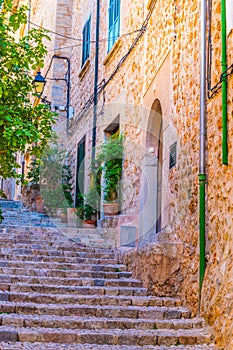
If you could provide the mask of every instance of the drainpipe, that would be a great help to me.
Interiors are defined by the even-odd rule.
[[[228,165],[228,144],[227,117],[227,77],[226,73],[227,65],[227,54],[226,43],[227,39],[226,34],[226,0],[221,0],[221,27],[222,49],[222,57],[221,61],[222,73],[222,164]]]
[[[202,285],[204,277],[205,269],[205,190],[206,184],[205,161],[205,152],[206,130],[206,31],[207,9],[207,5],[206,0],[201,0],[201,58],[200,81],[200,139],[199,162],[199,176],[198,174],[199,182],[199,255],[199,295],[201,298],[201,293]]]
[[[93,121],[92,141],[92,160],[94,160],[95,156],[96,136],[96,123],[97,117],[98,97],[98,78],[99,58],[99,41],[100,21],[100,0],[97,0],[96,22],[96,37],[95,56],[95,65],[94,84],[94,102]]]

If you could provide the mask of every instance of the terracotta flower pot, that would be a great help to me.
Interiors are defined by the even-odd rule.
[[[95,228],[96,226],[96,220],[83,220],[82,227],[85,228]]]
[[[78,209],[74,208],[67,208],[67,215],[68,227],[77,227],[77,219],[76,210]]]
[[[117,215],[119,210],[119,206],[118,203],[104,203],[103,205],[104,211],[104,215],[106,216],[110,216]]]
[[[67,223],[67,213],[62,212],[60,215],[61,221],[63,223]]]

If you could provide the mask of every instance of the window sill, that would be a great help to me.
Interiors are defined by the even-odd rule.
[[[107,55],[104,60],[103,63],[104,66],[108,65],[108,64],[116,52],[121,48],[122,44],[122,39],[120,38],[118,38]]]
[[[88,58],[82,67],[80,72],[79,72],[78,76],[80,79],[81,80],[82,80],[88,70],[88,69],[90,65],[90,59]]]

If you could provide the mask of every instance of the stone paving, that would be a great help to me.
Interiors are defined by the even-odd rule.
[[[88,344],[76,344],[70,345],[58,343],[31,343],[17,344],[7,342],[9,343],[1,343],[0,350],[22,350],[20,349],[29,350],[59,350],[140,350],[138,349],[145,350],[151,350],[149,349],[158,350],[209,350],[216,349],[211,345],[198,345],[194,346],[188,345],[172,346],[166,347],[168,346],[141,346],[143,347],[123,345],[119,346],[100,345],[96,344],[92,345]]]
[[[89,247],[71,240],[52,227],[45,227],[43,222],[41,227],[17,227],[16,222],[12,225],[0,225],[0,350],[20,349],[54,349],[58,350],[87,349],[103,350],[107,349],[118,350],[152,349],[165,350],[179,349],[190,350],[208,350],[213,349],[211,330],[204,325],[204,320],[197,318],[190,318],[190,310],[182,305],[178,297],[170,298],[149,296],[146,289],[142,287],[141,281],[134,279],[130,271],[119,260],[117,252],[113,249]]]

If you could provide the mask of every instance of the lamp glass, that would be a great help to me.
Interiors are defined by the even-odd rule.
[[[40,72],[37,72],[37,75],[36,75],[34,80],[33,83],[35,85],[35,89],[37,94],[42,94],[44,89],[45,83],[46,85],[46,81],[45,79],[41,74]]]
[[[35,85],[35,89],[37,94],[41,94],[43,92],[44,86],[45,84],[42,82],[36,82]]]

